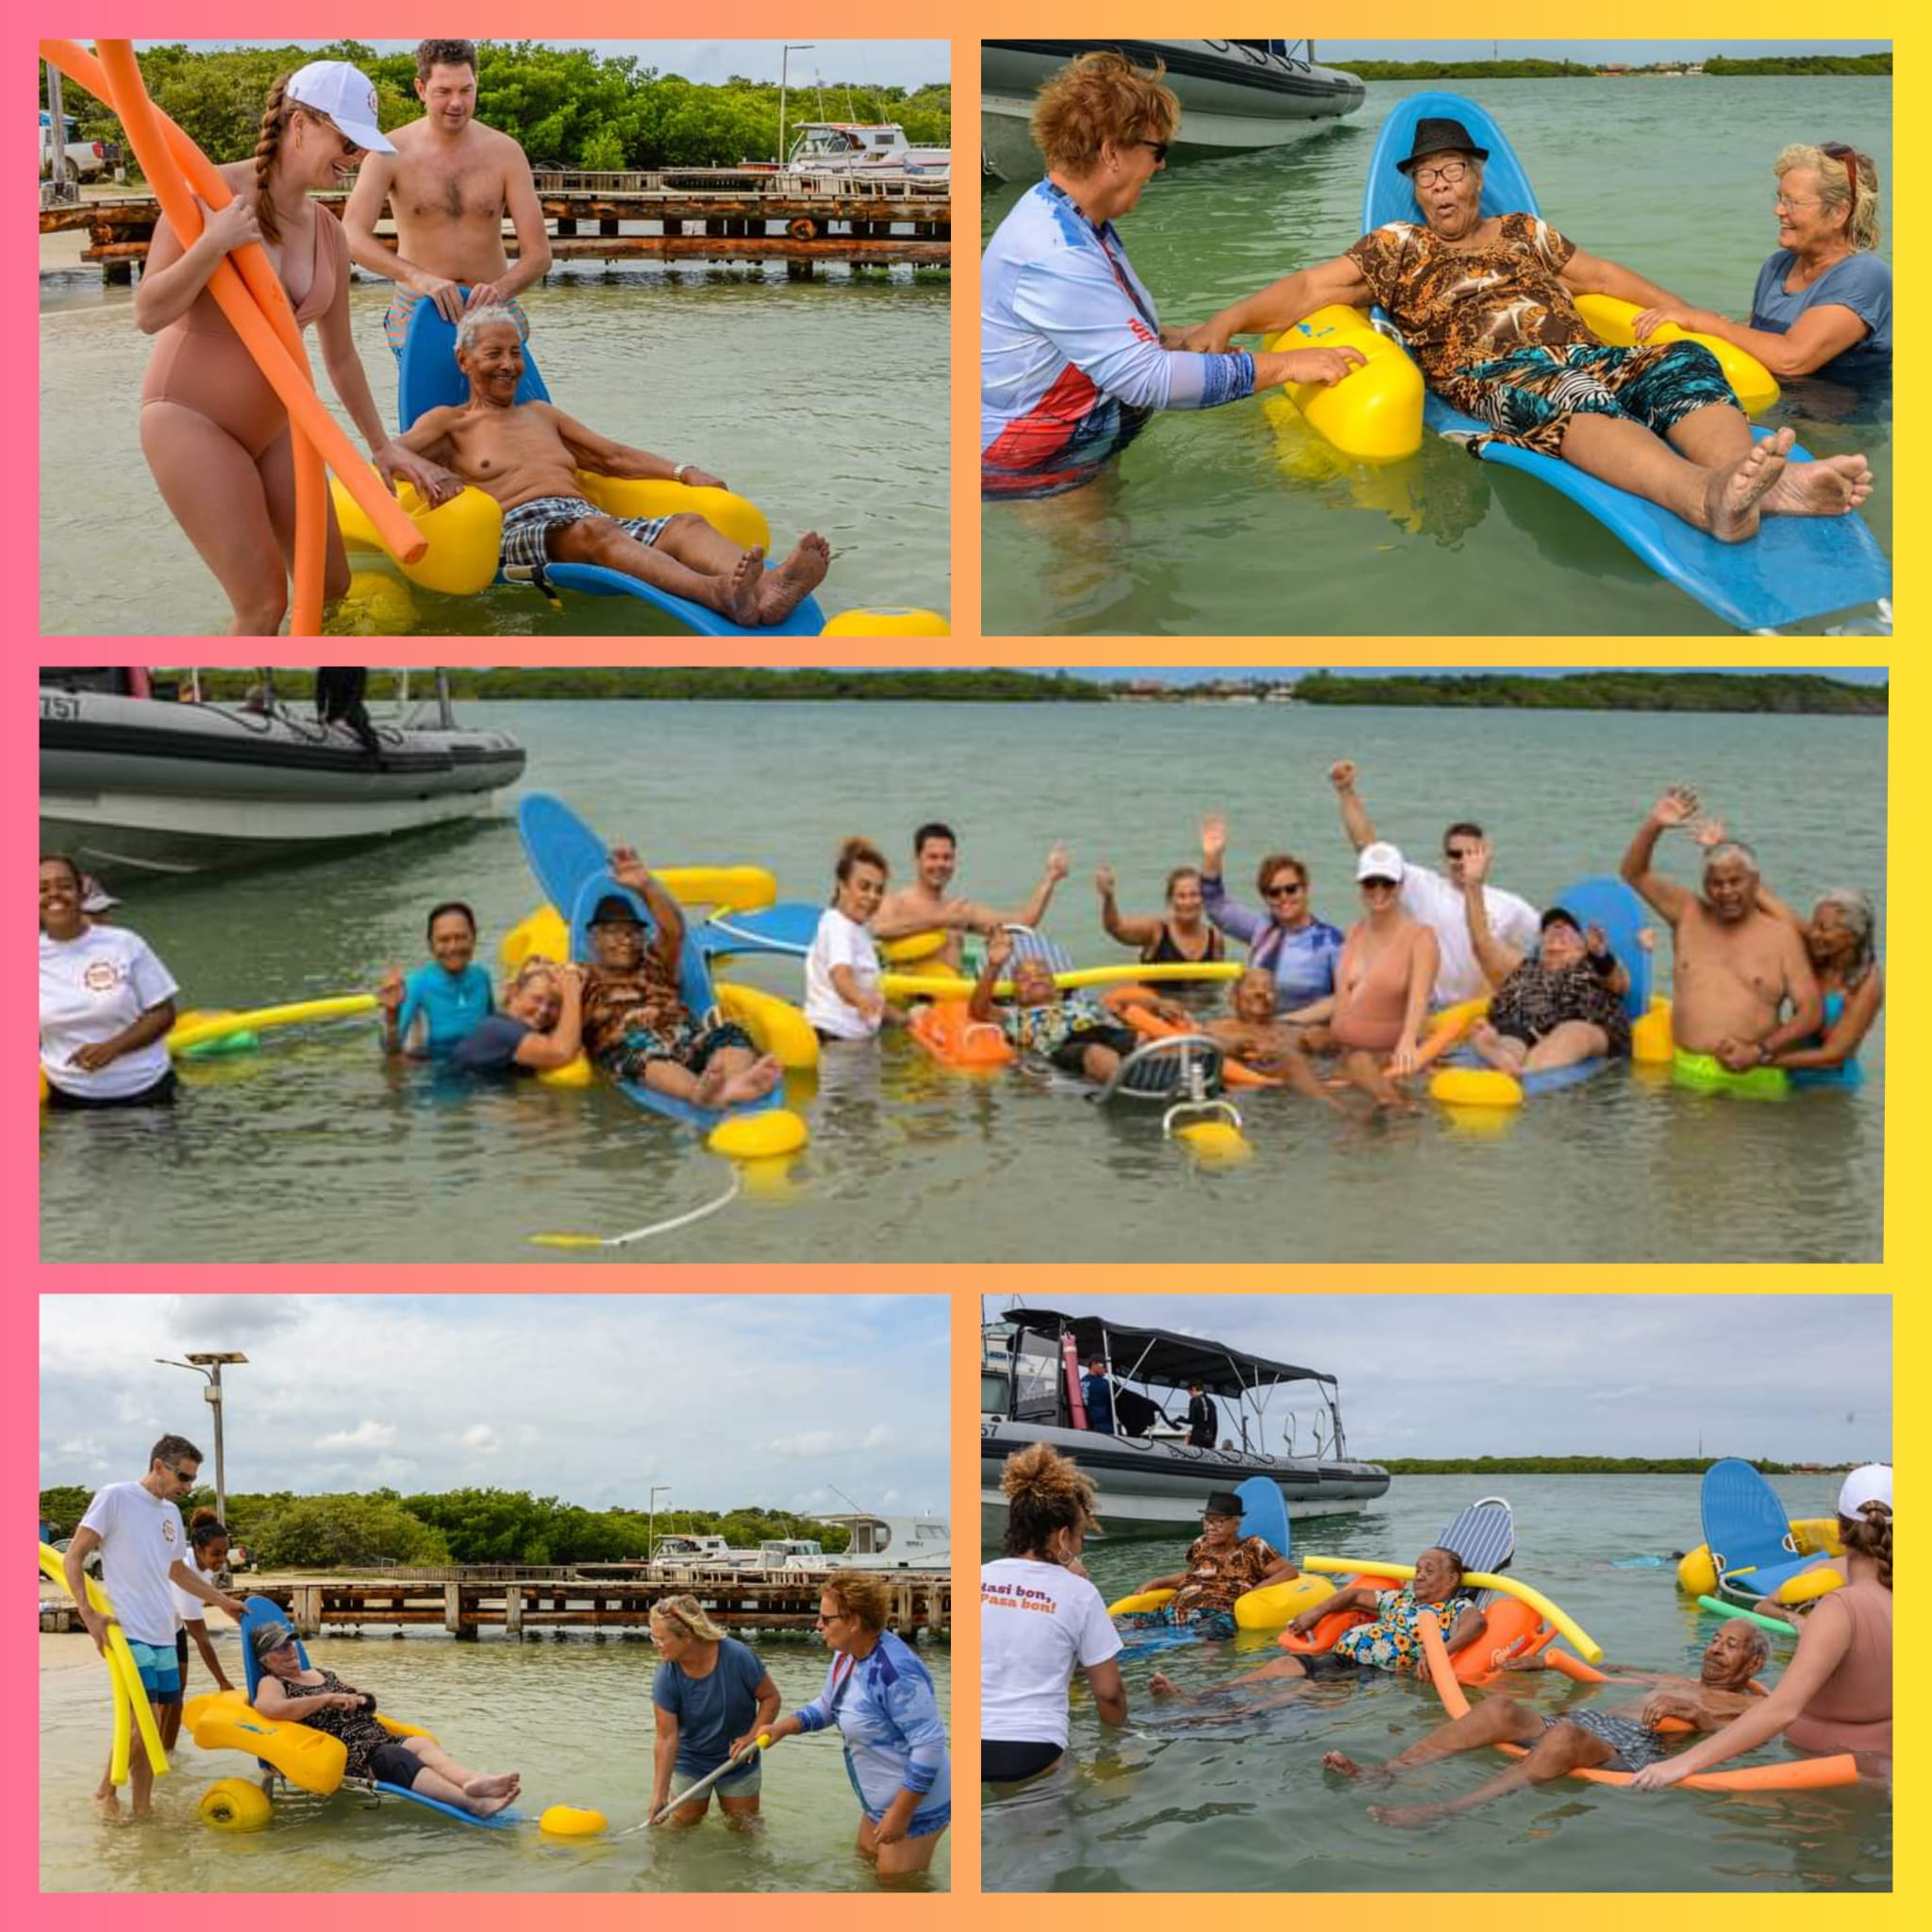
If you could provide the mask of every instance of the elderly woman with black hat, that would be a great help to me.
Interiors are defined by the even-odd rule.
[[[1497,440],[1566,463],[1663,508],[1722,542],[1753,539],[1764,515],[1842,515],[1861,505],[1872,490],[1870,462],[1860,454],[1789,463],[1794,434],[1788,426],[1757,442],[1711,351],[1690,341],[1616,347],[1601,343],[1575,307],[1575,296],[1598,292],[1645,308],[1669,304],[1671,296],[1621,264],[1588,254],[1537,215],[1518,210],[1485,216],[1480,207],[1487,150],[1453,117],[1418,119],[1410,154],[1394,164],[1412,188],[1420,220],[1392,222],[1358,239],[1341,257],[1295,272],[1187,333],[1186,346],[1213,353],[1242,333],[1274,334],[1330,304],[1384,308],[1401,332],[1432,391],[1487,426],[1475,445]]]
[[[1465,855],[1461,874],[1472,948],[1493,991],[1486,1018],[1475,1027],[1469,1043],[1481,1059],[1509,1074],[1547,1071],[1595,1058],[1630,1055],[1630,1023],[1623,1002],[1630,981],[1599,925],[1584,926],[1570,910],[1555,905],[1541,916],[1541,941],[1532,952],[1520,951],[1496,938],[1490,925],[1483,887],[1491,858],[1487,842],[1478,841]]]
[[[1889,372],[1891,357],[1892,283],[1890,267],[1874,254],[1879,240],[1877,171],[1871,157],[1845,143],[1788,144],[1774,162],[1778,246],[1758,272],[1748,325],[1674,299],[1648,308],[1633,324],[1640,341],[1666,322],[1719,338],[1745,349],[1781,379],[1819,376],[1852,379]]]
[[[340,1739],[347,1752],[346,1774],[395,1786],[482,1819],[508,1807],[520,1790],[520,1773],[484,1774],[457,1762],[432,1736],[393,1734],[375,1717],[376,1696],[347,1684],[333,1672],[308,1664],[292,1631],[284,1624],[265,1623],[253,1630],[249,1639],[261,1672],[252,1698],[255,1709],[267,1720],[302,1724]]]
[[[982,264],[982,490],[987,495],[1055,495],[1092,480],[1104,461],[1125,447],[1158,409],[1201,409],[1227,404],[1288,380],[1333,383],[1363,358],[1353,349],[1270,353],[1183,351],[1174,331],[1163,329],[1153,299],[1133,271],[1113,222],[1132,210],[1174,144],[1181,106],[1156,68],[1143,72],[1116,51],[1083,53],[1042,87],[1031,121],[1032,136],[1047,160],[1047,175],[1012,208],[989,242]]]
[[[1159,1621],[1205,1625],[1204,1635],[1234,1634],[1233,1607],[1239,1598],[1257,1587],[1293,1580],[1301,1574],[1294,1565],[1258,1536],[1241,1537],[1241,1502],[1232,1491],[1215,1491],[1208,1495],[1203,1509],[1202,1534],[1190,1544],[1182,1571],[1140,1584],[1137,1593],[1171,1590],[1175,1593],[1158,1611],[1144,1613]]]

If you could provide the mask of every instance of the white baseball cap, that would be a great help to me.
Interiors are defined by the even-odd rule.
[[[375,86],[359,69],[345,61],[324,60],[310,62],[295,72],[286,84],[285,98],[324,114],[347,138],[366,151],[388,154],[397,151],[377,125],[377,94]]]
[[[1855,1469],[1844,1480],[1838,1498],[1838,1514],[1856,1522],[1863,1506],[1870,1502],[1882,1503],[1889,1511],[1892,1506],[1892,1467],[1888,1465],[1873,1463]]]
[[[83,874],[81,877],[81,910],[87,913],[98,913],[107,911],[119,904],[119,900],[107,892],[98,880],[92,874]]]
[[[1357,882],[1373,878],[1391,880],[1399,884],[1405,876],[1406,865],[1400,850],[1394,844],[1385,841],[1374,841],[1363,848],[1359,855],[1356,875]]]

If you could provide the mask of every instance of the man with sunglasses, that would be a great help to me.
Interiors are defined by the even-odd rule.
[[[210,1585],[188,1558],[188,1545],[177,1501],[194,1489],[203,1455],[188,1439],[171,1433],[153,1444],[147,1474],[140,1480],[108,1485],[94,1494],[62,1559],[66,1585],[87,1630],[105,1656],[109,1620],[89,1604],[84,1565],[97,1549],[102,1555],[102,1584],[138,1667],[143,1690],[157,1710],[183,1700],[175,1641],[176,1614],[170,1584],[242,1622],[245,1607]],[[136,1728],[130,1747],[131,1811],[136,1818],[150,1814],[154,1774]],[[109,1768],[95,1791],[96,1807],[106,1816],[118,1812],[118,1795]]]
[[[1491,989],[1474,952],[1468,925],[1463,871],[1467,858],[1487,843],[1484,830],[1472,821],[1457,821],[1444,830],[1441,847],[1446,876],[1409,859],[1400,879],[1403,908],[1437,935],[1439,965],[1431,1005],[1436,1010],[1484,995]],[[1536,908],[1518,895],[1486,884],[1482,891],[1491,932],[1508,947],[1525,956],[1535,952],[1541,935],[1541,918]],[[1357,788],[1357,767],[1345,758],[1330,768],[1329,778],[1337,792],[1344,830],[1358,854],[1379,838]]]
[[[1472,448],[1498,441],[1567,464],[1664,508],[1723,543],[1749,541],[1765,515],[1846,515],[1871,494],[1871,464],[1861,454],[1789,463],[1794,434],[1789,425],[1757,442],[1714,354],[1686,340],[1618,347],[1601,343],[1575,306],[1575,297],[1595,292],[1652,309],[1674,298],[1623,265],[1587,253],[1537,215],[1519,210],[1486,215],[1481,208],[1486,150],[1452,117],[1419,118],[1410,154],[1394,164],[1412,187],[1418,219],[1391,222],[1359,238],[1341,257],[1295,272],[1187,332],[1182,345],[1205,353],[1225,352],[1234,336],[1280,332],[1328,305],[1382,308],[1397,326],[1433,392],[1484,425]]]

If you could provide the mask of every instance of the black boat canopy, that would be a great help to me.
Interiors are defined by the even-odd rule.
[[[1055,1339],[1067,1332],[1074,1337],[1083,1365],[1094,1353],[1107,1355],[1116,1376],[1180,1390],[1198,1380],[1208,1393],[1237,1399],[1261,1388],[1309,1380],[1338,1390],[1337,1377],[1315,1370],[1268,1360],[1214,1341],[1173,1331],[1138,1326],[1093,1315],[1074,1316],[1044,1308],[1018,1307],[1005,1310],[998,1319],[1016,1327]]]

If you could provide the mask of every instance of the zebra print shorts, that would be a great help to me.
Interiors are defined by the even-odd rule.
[[[1473,367],[1441,388],[1445,400],[1493,427],[1491,435],[1474,439],[1473,451],[1493,438],[1559,459],[1569,420],[1578,412],[1626,417],[1663,436],[1691,412],[1715,403],[1739,407],[1715,357],[1698,342],[1677,341],[1625,347],[1592,344],[1524,348]]]

